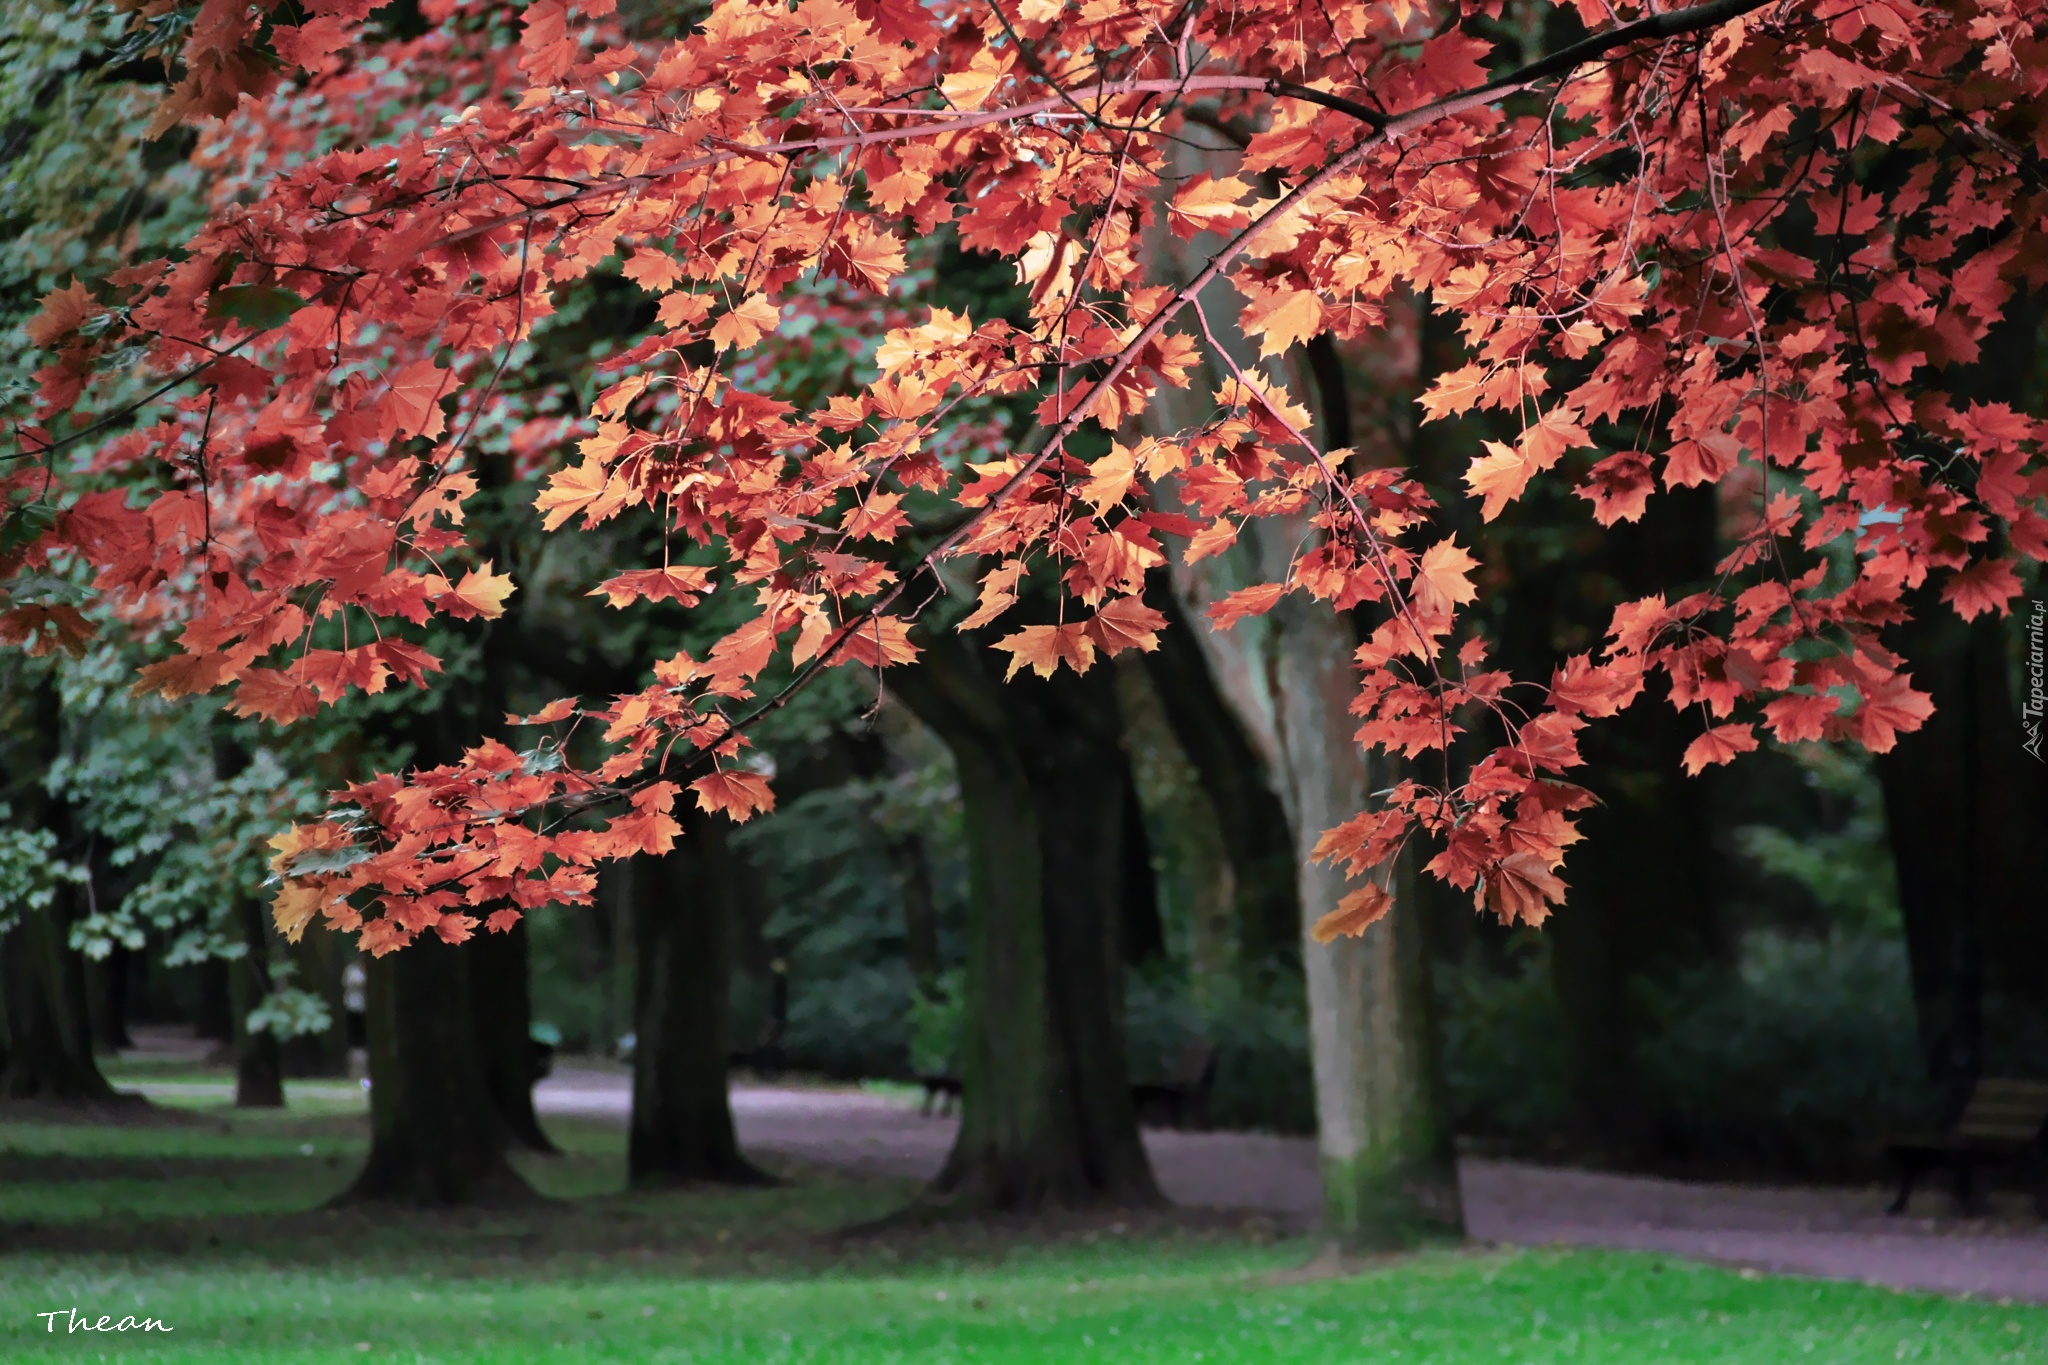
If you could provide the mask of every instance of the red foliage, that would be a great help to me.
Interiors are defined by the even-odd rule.
[[[438,567],[460,546],[468,435],[493,398],[499,361],[569,286],[618,252],[628,279],[662,296],[657,330],[614,361],[574,460],[559,461],[540,500],[550,530],[648,508],[678,541],[724,547],[716,570],[632,569],[598,588],[613,601],[749,593],[760,609],[698,660],[678,654],[645,692],[528,719],[600,723],[614,751],[598,768],[534,767],[491,742],[452,765],[349,790],[350,826],[320,825],[279,854],[296,925],[318,911],[380,952],[429,929],[460,939],[478,906],[586,899],[594,860],[667,847],[680,786],[739,819],[770,804],[765,782],[737,764],[752,685],[783,648],[802,669],[907,661],[910,586],[948,561],[994,555],[971,625],[999,620],[1025,571],[1058,575],[1073,603],[1062,624],[1022,626],[997,646],[1040,674],[1153,643],[1159,622],[1135,598],[1167,535],[1213,554],[1249,515],[1307,514],[1316,530],[1284,578],[1227,598],[1218,623],[1271,609],[1284,593],[1377,614],[1360,659],[1359,742],[1438,761],[1438,779],[1409,781],[1323,845],[1363,874],[1419,833],[1439,846],[1428,867],[1504,918],[1538,923],[1562,898],[1579,729],[1633,703],[1653,673],[1704,722],[1686,767],[1726,761],[1765,734],[1889,745],[1930,711],[1877,636],[1924,581],[1967,616],[2008,609],[2019,563],[2048,553],[2041,421],[1947,391],[2015,295],[2047,284],[2043,10],[2012,0],[1573,6],[1591,37],[1523,67],[1492,41],[1502,0],[1460,6],[1252,0],[1228,5],[726,0],[686,39],[636,45],[606,26],[611,0],[536,0],[515,45],[491,5],[428,0],[426,38],[370,43],[365,0],[308,0],[304,23],[263,33],[268,4],[206,0],[165,118],[222,115],[204,154],[257,166],[181,255],[54,295],[30,334],[49,351],[40,421],[20,438],[44,467],[7,479],[9,496],[66,509],[0,568],[84,559],[102,592],[180,632],[182,653],[147,679],[171,693],[232,686],[238,709],[285,722],[350,689],[419,681],[435,662],[393,635],[337,652],[304,647],[313,619],[383,624],[498,611],[510,580]],[[1411,481],[1316,447],[1279,370],[1245,370],[1209,340],[1201,286],[1227,279],[1264,359],[1322,332],[1346,340],[1377,328],[1396,291],[1422,291],[1458,317],[1471,360],[1421,396],[1426,417],[1499,411],[1521,435],[1489,444],[1466,478],[1487,517],[1567,469],[1601,525],[1639,516],[1658,485],[1752,487],[1757,507],[1711,591],[1623,604],[1600,648],[1567,660],[1534,713],[1510,705],[1469,618],[1471,557],[1430,528],[1430,504]],[[1027,326],[936,311],[887,329],[871,381],[808,412],[745,385],[801,283],[820,275],[881,294],[905,266],[904,243],[949,223],[968,247],[1012,257],[1033,301]],[[72,460],[52,442],[87,416],[101,359],[134,344],[177,396],[167,417]],[[1034,443],[958,469],[927,448],[949,409],[967,395],[1019,393],[1054,374]],[[1170,142],[1195,121],[1250,130],[1237,175],[1163,187]],[[1138,419],[1205,355],[1228,375],[1207,421],[1140,439]],[[965,520],[910,571],[888,561],[911,486],[951,499]],[[1157,220],[1210,248],[1195,280],[1152,277],[1140,240]],[[455,94],[397,117],[390,92],[433,75]],[[623,806],[603,830],[562,830],[537,814]],[[1461,773],[1449,744],[1480,724],[1500,743]],[[1091,465],[1066,450],[1087,422],[1120,441]],[[6,639],[45,639],[35,606],[0,615]],[[363,856],[336,869],[302,856],[339,838]],[[1383,902],[1363,891],[1331,931],[1368,924]],[[259,41],[296,71],[272,92]],[[1167,489],[1186,516],[1146,510]]]

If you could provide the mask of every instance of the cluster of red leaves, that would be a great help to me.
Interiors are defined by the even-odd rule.
[[[574,284],[611,257],[658,302],[658,329],[618,358],[577,451],[539,496],[550,529],[647,509],[676,541],[719,547],[716,571],[649,566],[601,585],[612,604],[751,591],[760,611],[705,653],[669,660],[654,687],[591,711],[614,748],[598,769],[537,765],[491,744],[451,766],[350,791],[347,820],[301,832],[279,855],[294,927],[319,909],[381,951],[429,928],[460,938],[476,907],[586,898],[592,860],[665,845],[681,774],[704,805],[745,817],[768,795],[736,762],[754,684],[785,648],[799,668],[908,661],[911,580],[984,560],[971,627],[999,621],[1026,573],[1056,574],[1071,610],[997,645],[1039,674],[1152,644],[1161,622],[1136,596],[1177,537],[1194,558],[1228,547],[1247,517],[1299,516],[1313,528],[1283,577],[1224,599],[1217,625],[1269,610],[1288,593],[1377,614],[1360,655],[1359,741],[1423,761],[1377,808],[1328,833],[1318,853],[1363,875],[1421,834],[1439,849],[1428,868],[1504,918],[1537,924],[1562,898],[1579,730],[1635,702],[1653,675],[1707,723],[1685,760],[1692,771],[1777,739],[1847,739],[1881,750],[1930,711],[1877,634],[1928,581],[1964,616],[2004,609],[2048,544],[2042,422],[1945,391],[2017,294],[2048,285],[2042,8],[2019,0],[1716,0],[1671,10],[1575,0],[1586,41],[1518,67],[1482,35],[1503,5],[1025,0],[725,0],[681,41],[635,45],[601,27],[613,0],[535,0],[516,46],[493,47],[469,10],[423,7],[442,32],[387,54],[400,79],[461,58],[503,78],[463,105],[314,152],[248,72],[267,6],[206,0],[172,114],[223,110],[304,153],[266,159],[260,196],[226,203],[181,258],[122,271],[110,302],[77,287],[51,298],[34,338],[51,351],[31,452],[84,410],[103,357],[140,344],[152,372],[197,388],[174,419],[121,438],[78,469],[54,457],[8,486],[66,509],[12,563],[86,560],[106,593],[153,600],[184,651],[150,679],[171,691],[233,685],[240,709],[286,721],[348,688],[421,677],[434,664],[386,626],[498,609],[506,581],[436,566],[460,547],[466,434],[491,393],[498,359]],[[1578,488],[1602,526],[1639,516],[1655,489],[1749,479],[1757,503],[1710,591],[1621,604],[1601,648],[1566,660],[1538,700],[1486,665],[1466,550],[1429,532],[1430,503],[1401,473],[1316,447],[1280,367],[1244,367],[1213,339],[1214,280],[1228,282],[1263,362],[1316,335],[1367,336],[1397,294],[1419,290],[1459,318],[1471,359],[1423,396],[1429,418],[1498,410],[1516,439],[1489,443],[1465,478],[1489,520],[1539,477],[1589,465]],[[966,247],[1012,258],[1032,300],[1026,325],[943,312],[887,329],[868,381],[808,412],[738,381],[809,278],[882,293],[905,267],[904,242],[946,223]],[[329,118],[368,67],[349,58],[365,0],[307,0],[304,23],[266,38]],[[935,451],[935,432],[964,401],[1046,387],[1039,441],[959,468]],[[1166,185],[1171,145],[1195,124],[1250,129],[1235,174]],[[1208,421],[1170,433],[1146,416],[1205,361],[1227,374]],[[913,488],[958,508],[958,527],[913,564],[896,554]],[[1210,244],[1193,280],[1148,276],[1144,234],[1161,229]],[[298,645],[311,614],[363,621],[364,642],[321,652]],[[1116,438],[1093,463],[1066,449],[1084,422]],[[1355,931],[1385,906],[1361,892],[1330,927]],[[1457,771],[1452,746],[1479,726],[1492,749]],[[630,808],[596,831],[562,819],[602,803]]]

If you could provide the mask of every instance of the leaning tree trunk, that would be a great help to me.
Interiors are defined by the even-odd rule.
[[[1129,1092],[1121,1028],[1122,826],[1126,775],[1115,742],[1114,682],[1108,677],[1006,686],[995,681],[979,646],[949,635],[932,643],[919,663],[892,676],[899,694],[953,751],[960,775],[969,860],[962,1122],[956,1142],[927,1199],[935,1205],[970,1211],[1085,1205],[1150,1205],[1160,1198],[1142,1145]]]
[[[365,1167],[338,1203],[386,1202],[431,1207],[527,1203],[538,1197],[508,1159],[508,1135],[485,1082],[474,1031],[465,952],[428,934],[413,944],[369,962],[366,1005],[371,1096],[372,1146]]]
[[[634,942],[637,954],[633,1098],[629,1146],[629,1181],[635,1188],[698,1181],[756,1185],[771,1179],[739,1152],[729,1100],[730,1025],[728,1003],[739,880],[723,817],[686,812],[683,833],[667,856],[635,858],[629,873]]]

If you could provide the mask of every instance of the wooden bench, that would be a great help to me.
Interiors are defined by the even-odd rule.
[[[1217,1048],[1206,1040],[1195,1040],[1182,1049],[1169,1076],[1162,1081],[1133,1083],[1129,1091],[1141,1118],[1149,1113],[1161,1115],[1171,1127],[1182,1128],[1206,1122],[1209,1093],[1213,1086],[1217,1062]],[[948,1074],[927,1074],[916,1077],[924,1092],[920,1111],[925,1115],[951,1113],[962,1095],[962,1079]]]
[[[1918,1178],[1942,1167],[1952,1172],[1957,1206],[1966,1214],[1977,1210],[1975,1181],[1979,1169],[1998,1165],[2031,1164],[2037,1211],[2048,1217],[2048,1150],[2043,1147],[2044,1128],[2048,1128],[2048,1081],[1987,1077],[1978,1081],[1960,1117],[1946,1136],[1896,1140],[1886,1145],[1886,1155],[1901,1168],[1900,1188],[1888,1211],[1893,1214],[1904,1213]]]
[[[1131,1087],[1132,1098],[1142,1120],[1149,1113],[1162,1115],[1171,1127],[1182,1128],[1206,1124],[1209,1098],[1213,1086],[1217,1064],[1217,1049],[1214,1043],[1203,1038],[1187,1043],[1177,1056],[1172,1070],[1163,1081],[1133,1083]]]

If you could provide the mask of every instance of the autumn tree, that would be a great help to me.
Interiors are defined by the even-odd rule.
[[[1560,872],[1587,803],[1578,736],[1659,688],[1688,728],[1680,765],[1694,773],[1777,739],[1837,738],[1885,751],[1932,712],[1885,632],[1916,614],[2003,615],[2048,548],[2038,421],[1952,384],[2017,294],[2042,285],[2038,14],[2009,0],[1913,4],[1351,4],[721,3],[678,40],[634,42],[608,22],[611,0],[536,0],[500,43],[493,6],[422,0],[422,32],[363,61],[369,0],[311,0],[300,10],[209,0],[184,38],[160,129],[197,120],[215,156],[262,154],[258,192],[224,199],[180,252],[53,293],[30,332],[47,354],[7,481],[6,570],[71,571],[179,645],[140,681],[171,693],[223,689],[240,712],[289,723],[352,691],[422,683],[440,664],[416,633],[430,616],[495,617],[511,585],[463,529],[480,427],[494,418],[510,353],[608,258],[658,302],[645,336],[620,350],[538,503],[549,531],[634,516],[659,526],[661,553],[592,587],[610,600],[737,601],[752,611],[711,645],[664,658],[650,686],[605,700],[562,699],[442,766],[355,783],[279,849],[281,929],[328,923],[418,971],[480,927],[505,932],[533,905],[588,900],[597,862],[653,850],[679,834],[678,800],[743,820],[771,798],[743,758],[751,726],[832,666],[891,671],[941,647],[911,628],[935,593],[967,595],[1002,667],[1062,688],[1110,655],[1158,647],[1145,573],[1283,526],[1267,575],[1212,604],[1213,623],[1345,613],[1312,685],[1349,692],[1358,747],[1409,766],[1390,787],[1334,775],[1296,820],[1330,827],[1306,847],[1350,883],[1315,935],[1371,934],[1405,855],[1503,921],[1541,925],[1566,899]],[[1419,295],[1456,324],[1465,358],[1421,395],[1426,418],[1497,412],[1505,425],[1463,477],[1484,522],[1537,486],[1569,484],[1599,527],[1634,521],[1677,489],[1741,489],[1740,530],[1702,591],[1643,590],[1544,678],[1493,666],[1469,550],[1401,467],[1325,441],[1283,364],[1293,347],[1374,336],[1395,299]],[[1031,296],[1025,318],[889,317],[853,392],[778,394],[768,360],[840,290],[887,294],[915,240],[945,226],[965,249],[1011,260]],[[332,126],[349,93],[466,64],[465,102],[439,116]],[[963,402],[1031,393],[1037,434],[978,450],[947,420]],[[1193,126],[1242,132],[1236,168],[1175,183],[1170,148]],[[16,596],[0,620],[9,639],[39,649],[85,628],[75,610]],[[1158,273],[1139,245],[1162,215],[1169,233],[1215,236],[1185,276]],[[1143,417],[1205,364],[1223,377],[1197,411],[1147,431]],[[891,556],[922,507],[946,525],[908,564]],[[1030,611],[1026,576],[1058,598],[1046,616]],[[605,753],[567,761],[594,731]]]

